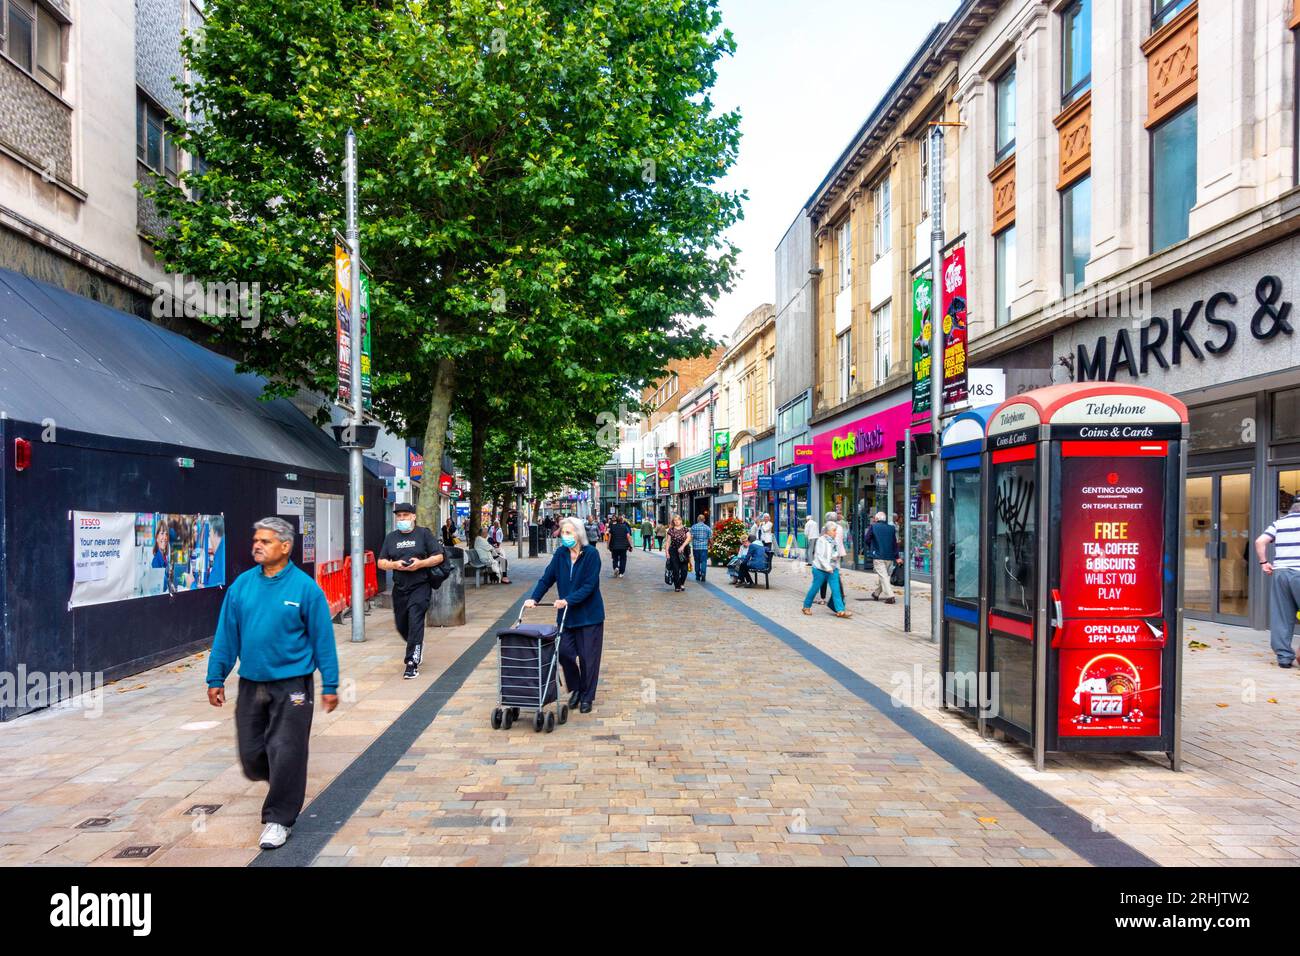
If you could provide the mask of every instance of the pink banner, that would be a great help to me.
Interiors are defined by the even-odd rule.
[[[930,430],[929,419],[912,424],[912,407],[910,399],[891,408],[813,437],[813,457],[814,471],[818,474],[895,457],[897,442],[902,441],[907,428],[911,425],[913,434],[928,434]]]

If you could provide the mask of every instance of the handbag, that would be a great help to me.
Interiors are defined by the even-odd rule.
[[[902,586],[904,583],[904,573],[902,563],[895,563],[890,575],[890,581],[892,586]]]

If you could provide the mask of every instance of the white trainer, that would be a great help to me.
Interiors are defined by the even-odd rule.
[[[268,823],[262,832],[259,843],[262,849],[274,849],[283,846],[290,834],[291,829],[277,823]]]

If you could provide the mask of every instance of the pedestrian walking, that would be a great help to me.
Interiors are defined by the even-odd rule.
[[[630,527],[622,515],[618,515],[611,519],[609,530],[609,545],[614,577],[625,577],[628,553],[632,546],[632,533]]]
[[[339,676],[334,634],[326,596],[313,579],[290,561],[295,532],[293,526],[277,516],[255,522],[251,557],[258,566],[239,575],[224,596],[207,669],[208,698],[211,706],[222,707],[225,702],[224,682],[238,661],[240,672],[235,718],[238,753],[244,774],[251,780],[270,782],[260,817],[265,826],[258,843],[264,850],[283,846],[303,806],[307,782],[308,748],[313,713],[314,671],[321,671],[321,707],[328,713],[337,708]]]
[[[419,676],[426,615],[431,602],[434,583],[430,570],[445,562],[444,546],[430,530],[416,525],[415,509],[410,503],[400,502],[394,505],[395,529],[385,537],[376,562],[377,569],[393,572],[392,602],[396,629],[406,643],[404,679],[413,679]]]
[[[690,561],[690,534],[679,515],[673,514],[670,519],[665,541],[664,550],[667,569],[676,592],[683,592]]]
[[[770,514],[765,513],[760,516],[759,522],[760,540],[767,555],[769,567],[771,564],[772,556],[774,549],[774,526]]]
[[[450,515],[442,525],[441,532],[442,542],[445,548],[451,548],[455,546],[455,525]]]
[[[570,691],[569,704],[583,714],[591,712],[596,694],[603,643],[604,608],[599,586],[600,560],[597,548],[587,538],[584,524],[573,517],[560,521],[561,548],[557,550],[524,606],[532,608],[543,598],[552,585],[557,588],[557,623],[564,622],[559,653],[566,688]]]
[[[840,555],[840,549],[836,539],[836,528],[832,522],[827,522],[824,526],[821,534],[814,543],[812,569],[813,580],[805,596],[802,609],[802,614],[811,615],[811,607],[815,596],[822,585],[829,585],[829,607],[838,617],[847,618],[853,616],[846,609],[840,580],[838,563]]]
[[[640,526],[640,530],[642,538],[642,550],[648,553],[651,549],[651,543],[654,532],[654,525],[648,516],[645,516]]]
[[[691,545],[695,568],[695,578],[702,583],[706,581],[706,573],[708,562],[708,548],[713,535],[713,530],[708,523],[707,514],[700,514],[695,524],[690,527]]]
[[[1300,496],[1292,502],[1288,512],[1272,523],[1255,541],[1255,549],[1263,572],[1270,577],[1270,639],[1279,667],[1291,669],[1295,660],[1293,644],[1294,632],[1300,607]],[[1273,560],[1268,559],[1267,550],[1270,542],[1275,550]]]
[[[805,563],[811,566],[813,549],[816,540],[820,533],[817,521],[811,512],[806,517],[803,530],[805,538]]]
[[[662,550],[664,540],[667,534],[667,525],[661,521],[656,524],[654,532],[656,541],[655,550]]]
[[[896,604],[891,578],[894,565],[901,564],[902,558],[898,549],[896,527],[888,521],[885,512],[876,512],[874,521],[867,532],[867,550],[874,572],[878,578],[876,589],[872,594],[873,601],[883,599],[886,604]]]

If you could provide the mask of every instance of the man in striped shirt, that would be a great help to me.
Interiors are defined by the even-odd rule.
[[[1276,520],[1255,541],[1256,552],[1264,573],[1271,576],[1270,629],[1272,647],[1281,668],[1291,668],[1295,659],[1293,636],[1300,604],[1300,496],[1293,501],[1288,513]],[[1271,542],[1274,547],[1274,559],[1268,560],[1267,549]]]

